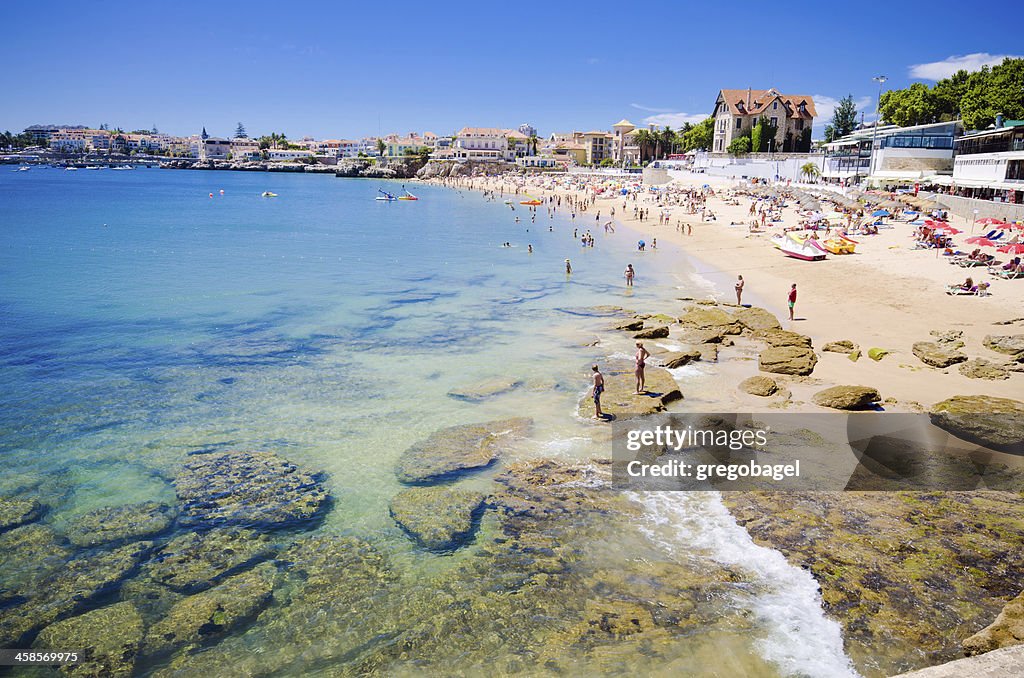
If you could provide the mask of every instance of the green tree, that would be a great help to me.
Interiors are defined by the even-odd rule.
[[[806,153],[810,152],[812,140],[811,137],[811,130],[809,127],[805,127],[801,132],[798,139],[795,143],[794,152],[801,153]]]
[[[857,110],[852,95],[848,95],[841,99],[833,113],[833,117],[829,126],[831,129],[831,139],[841,138],[853,132],[857,124]],[[830,128],[826,128],[827,133]]]
[[[529,138],[528,143],[530,150],[530,155],[534,156],[537,154],[538,144],[539,140],[536,134],[532,134]]]
[[[881,119],[893,124],[904,126],[932,123],[938,121],[940,113],[936,100],[928,86],[922,83],[913,83],[910,87],[900,90],[891,90],[883,93],[879,101],[879,108]]]
[[[235,134],[235,138],[248,138],[246,130],[242,122],[238,122],[236,128]]]
[[[634,143],[638,146],[640,158],[640,162],[645,161],[652,150],[654,146],[654,139],[651,131],[644,129],[640,129],[633,133],[634,139]]]
[[[816,163],[812,162],[807,162],[800,167],[801,175],[805,177],[810,181],[816,178],[820,175],[820,171]]]
[[[961,103],[961,110],[965,126],[974,129],[982,129],[992,124],[997,114],[1009,119],[1024,119],[1024,58],[1013,59],[1007,58],[1000,64],[994,66],[990,69],[986,67],[968,77]]]
[[[727,152],[732,155],[741,155],[749,153],[751,149],[751,138],[745,135],[736,138],[731,142],[727,148]]]
[[[378,156],[383,156],[387,147],[385,142],[381,139],[377,139],[377,144]]]
[[[685,152],[693,150],[708,150],[713,146],[714,126],[715,122],[713,117],[708,117],[704,121],[692,126],[683,134],[682,147]]]

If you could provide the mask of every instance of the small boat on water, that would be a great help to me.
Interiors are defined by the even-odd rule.
[[[132,170],[135,168],[130,165],[123,165],[121,166],[113,167],[110,169],[115,170]]]
[[[398,200],[413,201],[418,200],[418,197],[414,195],[407,191],[406,191],[405,195],[398,197]]]
[[[77,171],[78,169],[77,167],[73,166],[67,166],[66,168],[65,166],[65,171]]]
[[[528,200],[520,201],[520,205],[534,206],[538,206],[543,204],[543,202],[531,196],[527,195]]]
[[[386,192],[381,189],[377,189],[382,195],[376,197],[375,199],[378,201],[396,201],[398,198],[391,194]]]
[[[261,197],[277,197],[279,196],[275,193],[268,191],[264,191],[261,195]]]
[[[798,236],[792,233],[778,235],[772,238],[772,243],[786,255],[798,259],[808,261],[817,261],[826,259],[827,251],[820,242],[812,238]]]
[[[20,166],[17,171],[22,172],[29,171],[31,168],[28,166]]]

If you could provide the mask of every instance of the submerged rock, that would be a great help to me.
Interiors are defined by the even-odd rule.
[[[531,418],[513,418],[474,424],[469,424],[450,427],[437,431],[424,441],[413,445],[402,454],[396,468],[396,474],[401,482],[409,484],[430,484],[464,472],[489,466],[500,456],[503,444],[511,438],[524,435],[533,423]]]
[[[955,349],[949,348],[945,345],[932,342],[915,342],[912,348],[913,354],[919,358],[922,362],[932,367],[943,368],[966,361],[968,358],[965,354]]]
[[[131,602],[121,602],[49,625],[41,631],[34,644],[39,650],[73,650],[79,652],[79,662],[62,667],[61,672],[69,676],[110,677],[128,677],[133,674],[144,630],[144,622]]]
[[[29,524],[14,529],[0,535],[0,597],[8,597],[13,599],[34,597],[38,592],[38,586],[46,577],[64,565],[71,556],[72,552],[51,527],[39,524]]]
[[[179,592],[195,592],[209,588],[222,579],[272,556],[275,549],[265,536],[248,529],[223,529],[202,533],[184,534],[173,539],[157,553],[151,562],[146,565],[146,573],[155,581]]]
[[[194,649],[218,639],[252,618],[270,602],[277,570],[272,563],[264,563],[250,571],[228,578],[215,587],[197,594],[187,596],[172,606],[165,617],[151,627],[146,635],[143,648],[146,654],[164,654],[180,648]]]
[[[752,307],[742,308],[733,313],[734,319],[745,328],[753,332],[775,329],[781,329],[781,325],[776,316],[763,308],[750,306]]]
[[[822,347],[822,351],[827,352],[833,352],[846,354],[850,354],[858,348],[854,342],[847,340],[840,340],[838,341],[828,342]]]
[[[67,539],[77,546],[90,547],[106,543],[140,539],[157,535],[167,530],[172,524],[176,514],[170,506],[156,502],[142,502],[144,503],[101,508],[82,515],[72,521],[66,533]]]
[[[521,380],[497,377],[454,389],[448,391],[448,396],[456,399],[472,402],[481,402],[488,399],[514,390],[524,384]]]
[[[808,375],[812,373],[817,362],[818,358],[812,349],[798,346],[779,346],[777,347],[770,347],[761,352],[759,356],[759,370],[766,372],[793,375]]]
[[[329,496],[322,483],[322,474],[307,470],[271,452],[251,452],[234,451],[197,455],[186,464],[174,483],[178,498],[182,505],[180,521],[186,525],[239,525],[269,527],[308,522],[316,519],[329,507]]]
[[[778,383],[770,377],[759,375],[744,379],[738,386],[739,390],[752,395],[764,397],[773,396],[779,389]]]
[[[881,400],[881,396],[877,390],[869,387],[859,386],[838,385],[815,393],[812,398],[813,402],[820,406],[843,410],[855,410],[869,408],[875,403]]]
[[[929,412],[932,423],[960,438],[995,449],[1024,455],[1024,402],[1010,399],[991,396],[966,396],[960,395],[945,400],[934,405]]]
[[[0,498],[0,532],[5,531],[36,520],[44,513],[44,507],[33,499],[16,498]]]
[[[135,542],[114,550],[89,554],[72,560],[41,581],[35,596],[22,604],[0,610],[0,647],[15,647],[33,632],[66,617],[85,606],[93,600],[116,592],[121,582],[131,574],[152,548],[152,542]]]
[[[427,549],[435,551],[445,551],[457,548],[472,536],[475,522],[482,510],[485,497],[483,493],[455,488],[434,486],[411,488],[401,492],[390,501],[390,513],[394,520],[416,541]]]
[[[969,378],[993,380],[1000,380],[1009,378],[1009,370],[1004,366],[979,358],[977,358],[961,363],[958,369],[960,373]]]

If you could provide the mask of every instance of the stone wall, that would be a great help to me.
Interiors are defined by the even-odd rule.
[[[987,200],[974,199],[940,193],[928,193],[922,192],[921,196],[935,201],[942,205],[956,215],[972,221],[975,217],[974,210],[978,209],[977,219],[994,218],[1010,221],[1024,220],[1024,205],[1019,204],[999,203]]]

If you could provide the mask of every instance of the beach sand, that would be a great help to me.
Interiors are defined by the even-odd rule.
[[[580,222],[582,232],[597,209],[605,216],[615,206],[616,237],[673,242],[681,246],[700,275],[715,284],[712,296],[721,303],[735,303],[733,284],[739,274],[745,278],[744,303],[763,306],[778,316],[784,328],[811,336],[820,359],[813,375],[816,388],[836,383],[876,387],[885,399],[895,400],[886,409],[914,410],[956,395],[1020,396],[1024,375],[1014,372],[1005,380],[976,379],[962,375],[956,365],[942,370],[925,365],[911,352],[914,342],[933,341],[930,331],[962,331],[967,356],[1001,363],[1006,357],[983,347],[984,336],[1021,333],[1024,326],[1024,280],[994,280],[983,271],[959,269],[933,250],[913,250],[912,226],[899,221],[877,235],[860,237],[856,255],[829,256],[825,261],[808,262],[786,257],[770,243],[770,235],[799,221],[795,206],[784,208],[782,224],[773,224],[768,233],[750,234],[746,225],[751,199],[740,195],[738,207],[725,204],[725,192],[739,182],[695,175],[673,182],[673,187],[697,187],[711,182],[717,193],[707,201],[718,220],[701,223],[699,214],[686,214],[683,207],[670,207],[670,224],[658,225],[659,208],[654,194],[642,194],[636,202],[621,197],[599,197]],[[556,193],[583,197],[587,192],[545,187],[545,176],[477,178],[462,185],[477,189],[515,190],[540,198]],[[967,275],[991,282],[991,296],[949,296],[945,286],[962,282]],[[843,354],[820,351],[826,341],[850,340],[859,346],[864,355],[855,363]],[[951,223],[963,232],[953,238],[961,250],[971,250],[963,241],[971,235],[971,223],[953,216]],[[789,321],[786,302],[791,283],[798,285],[795,321]],[[650,220],[640,222],[633,218],[633,206],[650,208]],[[891,353],[878,362],[867,358],[867,351],[875,346]],[[680,221],[693,226],[693,235],[681,234],[675,226]],[[642,284],[643,267],[639,262],[637,284]],[[808,403],[806,409],[821,409]]]

